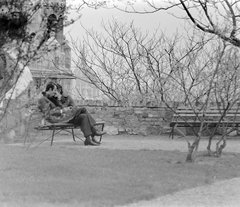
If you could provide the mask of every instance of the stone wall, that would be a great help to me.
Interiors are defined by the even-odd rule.
[[[149,135],[153,134],[155,135],[162,134],[170,132],[169,124],[172,118],[173,113],[169,110],[168,110],[164,104],[157,104],[153,102],[147,103],[139,103],[137,102],[133,103],[129,106],[125,106],[116,102],[111,102],[95,101],[89,100],[91,101],[75,101],[78,106],[86,107],[92,116],[98,121],[105,121],[105,130],[108,134],[113,135],[121,134],[142,135]],[[2,134],[5,129],[9,129],[10,134],[14,134],[22,136],[29,130],[34,131],[34,126],[39,125],[42,119],[42,115],[40,114],[32,116],[28,116],[29,108],[26,108],[26,103],[15,103],[8,108],[9,113],[5,118],[1,120],[0,125],[0,140]],[[191,129],[186,130],[183,128],[180,129],[184,132],[188,134],[192,134]],[[172,107],[177,107],[178,103],[173,103]]]
[[[108,134],[140,134],[138,135],[160,134],[165,133],[169,128],[169,122],[171,119],[171,113],[165,109],[166,107],[159,105],[153,104],[155,105],[150,105],[146,106],[146,104],[134,103],[130,106],[123,106],[115,102],[106,103],[99,101],[78,101],[78,105],[86,107],[92,116],[97,120],[105,121],[105,129]]]
[[[172,117],[172,113],[166,110],[166,107],[152,103],[150,104],[134,103],[130,106],[124,106],[119,104],[115,102],[89,101],[78,101],[77,105],[87,108],[91,115],[98,121],[105,121],[105,130],[108,134],[113,135],[121,134],[142,135],[148,135],[152,134],[156,135],[164,133],[169,131],[169,123]],[[16,107],[15,104],[12,105],[8,108],[10,112],[5,119],[1,121],[0,128],[0,132],[3,129],[7,129],[8,132],[16,134],[16,136],[20,137],[24,135],[28,131],[35,131],[34,127],[40,124],[42,119],[42,115],[40,114],[31,116],[31,118],[27,115],[29,111],[29,108],[26,108],[24,103],[20,103],[21,107]]]

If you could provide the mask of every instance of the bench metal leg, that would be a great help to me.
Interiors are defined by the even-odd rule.
[[[99,125],[103,125],[102,126],[101,130],[103,131],[104,129],[104,125],[106,124],[102,123]],[[101,134],[99,142],[101,143],[102,137],[102,136]]]
[[[101,126],[101,131],[105,130],[104,129],[105,123],[97,123],[93,126]],[[99,143],[101,143],[102,138],[102,134],[99,138]]]
[[[55,133],[55,128],[54,128],[52,133],[52,137],[50,146],[52,146]]]
[[[172,139],[173,141],[174,137],[174,126],[171,130],[170,136]]]
[[[76,142],[75,138],[74,129],[71,129],[73,138],[73,141]]]
[[[174,137],[174,130],[177,128],[177,124],[173,126],[169,135],[169,139],[171,137],[173,141]]]

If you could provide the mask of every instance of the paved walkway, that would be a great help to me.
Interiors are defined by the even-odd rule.
[[[177,193],[165,196],[149,201],[144,201],[137,203],[131,204],[124,207],[240,207],[240,178],[237,178],[229,180],[221,181],[208,186],[204,186],[186,190],[178,192]]]

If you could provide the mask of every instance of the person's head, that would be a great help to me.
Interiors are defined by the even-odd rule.
[[[55,91],[53,90],[56,89],[56,84],[52,82],[49,82],[46,87],[45,92],[51,91]]]
[[[56,84],[57,89],[60,94],[63,94],[63,90],[61,85],[60,84]]]

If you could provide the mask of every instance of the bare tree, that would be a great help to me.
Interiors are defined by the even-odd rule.
[[[5,120],[7,114],[14,113],[8,111],[11,98],[17,94],[21,95],[27,85],[20,89],[17,85],[20,77],[26,78],[26,72],[29,65],[35,61],[41,59],[46,52],[53,51],[57,48],[53,44],[51,36],[53,32],[57,33],[65,27],[74,22],[74,20],[69,21],[67,17],[70,6],[66,6],[65,2],[49,2],[44,0],[39,1],[25,0],[4,0],[0,2],[0,80],[0,101],[1,105],[5,99],[7,94],[7,101],[4,102],[4,108],[1,106],[0,115],[0,133],[3,134],[3,130],[9,130],[4,124],[8,124]],[[15,100],[13,104],[13,112],[17,109],[22,112],[25,106],[19,106],[19,101]],[[18,89],[19,93],[13,93],[17,91]]]
[[[81,71],[88,77],[89,81],[110,98],[117,101],[130,104],[134,100],[142,101],[148,97],[152,99],[159,88],[156,80],[159,78],[164,78],[163,71],[165,71],[165,74],[170,73],[168,66],[164,67],[168,60],[168,55],[163,48],[168,47],[168,40],[160,31],[156,31],[151,37],[146,33],[142,33],[140,30],[135,28],[133,22],[130,25],[122,24],[113,19],[113,22],[106,24],[102,21],[102,27],[106,34],[100,34],[95,31],[86,29],[86,38],[73,43],[74,47],[73,52],[76,54],[77,58],[74,62]],[[159,37],[156,38],[158,33],[160,33]],[[154,67],[154,70],[150,69]]]
[[[212,102],[221,103],[220,117],[219,122],[224,119],[229,110],[239,101],[239,88],[238,76],[239,76],[239,64],[236,50],[232,46],[239,47],[239,1],[188,1],[186,0],[172,1],[170,0],[163,2],[155,1],[145,1],[146,7],[141,11],[135,7],[135,1],[119,1],[123,3],[122,7],[119,4],[109,6],[105,0],[100,3],[86,3],[95,9],[100,7],[111,7],[124,11],[124,12],[139,13],[140,14],[160,12],[167,9],[170,13],[173,8],[181,9],[186,15],[177,18],[182,18],[193,24],[193,34],[191,36],[181,40],[183,41],[183,44],[179,43],[179,36],[174,39],[168,40],[162,34],[152,39],[156,39],[147,43],[141,40],[146,40],[145,36],[139,30],[138,33],[134,32],[133,27],[126,28],[119,26],[118,23],[109,24],[107,28],[104,26],[108,36],[106,39],[103,34],[98,34],[93,31],[87,31],[87,39],[82,42],[80,48],[76,49],[81,65],[79,68],[84,72],[91,82],[101,89],[108,96],[121,101],[125,97],[129,96],[136,98],[136,96],[142,98],[147,96],[156,100],[155,101],[163,101],[174,114],[176,109],[169,105],[169,101],[178,101],[188,105],[194,110],[196,110],[196,105],[200,106],[203,114],[206,113]],[[226,146],[226,136],[230,131],[235,130],[232,128],[223,129],[222,135],[216,145],[216,152],[211,151],[212,139],[220,125],[218,123],[209,137],[209,143],[207,148],[210,155],[221,156],[222,149]],[[188,155],[186,161],[193,162],[202,136],[202,134],[205,129],[202,121],[198,131],[195,131],[196,139],[191,143],[188,141]],[[122,80],[129,78],[135,87],[126,81],[119,82],[119,77],[122,77]],[[119,89],[116,90],[116,86],[122,86],[125,93],[123,97]],[[116,77],[116,65],[123,67],[125,70],[120,69]],[[126,91],[131,91],[135,95],[127,94]],[[139,38],[139,31],[144,38]],[[134,40],[133,48],[131,43]],[[120,59],[112,55],[117,55]],[[128,63],[125,67],[123,63]],[[136,64],[140,63],[141,67]],[[100,71],[99,75],[97,71]],[[221,142],[224,144],[220,145]],[[115,60],[112,62],[110,60]]]
[[[202,32],[218,36],[220,38],[230,43],[235,46],[240,47],[239,30],[240,19],[239,12],[240,11],[239,0],[224,0],[220,1],[216,0],[167,0],[163,1],[153,0],[147,0],[142,3],[143,7],[139,8],[135,0],[121,0],[116,2],[100,1],[82,1],[89,6],[96,9],[102,7],[110,8],[114,8],[120,10],[124,12],[142,14],[154,13],[159,12],[167,11],[178,18],[188,20],[197,28]],[[172,10],[176,8],[181,10],[186,14],[183,16],[177,16]]]
[[[176,108],[169,103],[174,102],[178,102],[190,107],[195,111],[200,106],[204,114],[213,102],[221,102],[223,106],[222,118],[224,118],[227,112],[239,99],[238,66],[239,62],[236,58],[236,51],[228,44],[218,39],[208,35],[192,33],[184,39],[176,35],[173,39],[166,38],[163,33],[158,34],[158,30],[154,35],[150,37],[134,27],[133,23],[127,25],[113,20],[113,23],[102,24],[105,32],[100,34],[92,30],[86,30],[86,37],[78,43],[74,42],[74,51],[77,56],[76,66],[88,77],[89,81],[101,90],[105,94],[109,97],[127,105],[131,104],[132,100],[146,101],[146,99],[150,101],[159,103],[163,101],[172,113],[176,113]],[[191,163],[197,153],[199,143],[203,135],[204,127],[204,122],[202,121],[199,131],[195,131],[196,139],[191,143],[187,138],[189,152],[186,160]],[[209,144],[208,149],[210,154],[221,155],[219,149],[223,149],[226,141],[224,136],[220,139],[215,153],[211,153],[211,140],[218,128],[217,126],[215,131],[209,138]],[[227,67],[232,72],[225,76],[223,74]],[[220,141],[225,142],[219,147]],[[224,131],[225,136],[228,131]]]
[[[217,36],[225,41],[229,42],[235,46],[240,47],[240,40],[238,37],[240,31],[239,30],[240,17],[239,14],[240,9],[239,6],[239,0],[231,1],[227,0],[219,1],[186,1],[180,0],[181,5],[186,13],[191,22],[199,29],[204,32],[216,35]],[[196,10],[199,13],[195,14]]]
[[[227,116],[229,110],[234,107],[239,108],[240,92],[239,85],[240,87],[239,77],[240,73],[239,68],[239,61],[237,49],[232,47],[227,47],[225,53],[221,59],[221,63],[219,66],[219,70],[215,78],[214,83],[214,89],[213,91],[215,99],[214,101],[220,105],[221,105],[221,110],[219,111],[222,116],[221,119],[227,119],[226,114]],[[215,132],[215,130],[209,138],[209,144],[207,148],[210,155],[213,154],[217,156],[221,156],[222,149],[226,146],[226,135],[230,133],[235,130],[238,131],[238,127],[222,127],[222,136],[216,144],[216,151],[212,152],[210,148],[212,139]],[[234,120],[236,122],[236,116]],[[219,144],[222,142],[222,145]]]
[[[49,5],[42,1],[38,1],[34,4],[29,0],[25,0],[15,1],[12,0],[8,1],[1,1],[0,5],[1,9],[0,16],[0,25],[1,29],[0,33],[1,61],[1,83],[0,98],[2,99],[7,91],[14,86],[16,82],[26,66],[31,62],[39,58],[44,51],[44,45],[50,37],[50,33],[54,28],[55,32],[56,32],[63,27],[65,23],[64,20],[67,10],[66,6],[62,3]],[[35,20],[36,16],[40,17],[41,13],[40,11],[47,11],[47,9],[53,6],[59,15],[59,18],[55,18],[50,16],[47,19],[47,15],[43,18],[41,22],[38,22],[40,26],[32,32],[31,30],[31,26],[34,27]],[[21,63],[23,67],[19,68],[19,63]]]
[[[187,15],[183,16],[179,16],[175,15],[178,18],[186,19],[190,21],[193,25],[201,31],[210,34],[215,35],[223,40],[228,42],[235,46],[240,47],[240,41],[239,37],[240,29],[239,31],[240,18],[239,13],[240,9],[239,5],[240,1],[238,0],[225,0],[221,1],[211,0],[180,0],[176,1],[168,0],[162,2],[151,0],[145,0],[145,7],[141,10],[137,9],[134,1],[130,1],[124,6],[124,1],[122,1],[123,4],[120,6],[115,4],[113,7],[126,12],[143,14],[150,13],[165,11],[167,10],[171,13],[171,9],[176,8],[180,9]],[[172,12],[173,15],[175,14]]]

